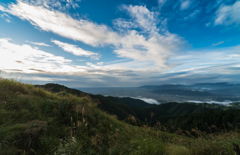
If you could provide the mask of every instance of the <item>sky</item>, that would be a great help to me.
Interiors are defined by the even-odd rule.
[[[135,87],[143,85],[157,85],[171,83],[183,83],[187,84],[200,83],[231,82],[240,83],[240,0],[150,0],[46,0],[0,0],[0,77],[7,78],[14,78],[21,81],[34,84],[57,83],[72,87]]]

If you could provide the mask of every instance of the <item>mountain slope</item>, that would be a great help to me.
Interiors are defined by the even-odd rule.
[[[197,105],[189,103],[177,103],[173,102],[171,103],[167,103],[158,105],[159,108],[162,109],[175,116],[179,116],[189,114],[195,113],[199,113],[206,112],[210,110],[211,109],[207,108]]]
[[[0,154],[6,155],[10,154],[29,155],[35,154],[39,155],[46,154],[64,154],[73,155],[88,154],[111,155],[109,154],[135,155],[139,154],[146,155],[159,155],[163,154],[170,155],[182,154],[190,155],[197,154],[206,155],[210,154],[215,155],[222,153],[229,154],[234,154],[232,147],[232,143],[240,144],[240,134],[237,132],[232,132],[216,135],[209,135],[206,139],[200,136],[196,139],[185,136],[181,136],[160,131],[156,128],[144,127],[137,127],[119,121],[114,117],[108,115],[97,108],[97,103],[92,99],[88,97],[78,97],[66,92],[52,93],[43,89],[34,87],[33,85],[19,83],[13,80],[4,79],[0,79]]]
[[[204,92],[195,90],[181,89],[167,89],[165,90],[155,90],[151,92],[159,94],[173,95],[186,96],[193,96],[204,97],[213,96],[215,95],[209,92]]]
[[[84,93],[78,90],[69,88],[61,85],[55,84],[48,84],[44,85],[37,85],[37,87],[41,87],[48,90],[55,92],[66,91],[66,92],[75,94],[79,96],[88,96],[90,97],[98,103],[98,107],[102,110],[107,112],[110,114],[115,115],[117,116],[119,120],[123,120],[131,115],[138,119],[142,121],[145,121],[145,119],[150,120],[151,116],[150,115],[151,112],[155,112],[158,116],[163,115],[170,115],[169,113],[161,109],[149,108],[154,105],[152,105],[138,99],[126,98],[111,97],[107,97],[100,95],[95,95]],[[150,107],[148,108],[141,108],[143,107]]]
[[[88,97],[78,97],[66,92],[62,92],[54,94],[43,89],[17,82],[13,80],[0,79],[0,150],[0,154],[62,154],[98,154],[102,155],[111,154],[136,154],[133,152],[142,151],[137,148],[145,138],[148,142],[153,141],[151,148],[161,154],[165,151],[166,144],[162,143],[161,136],[167,136],[172,139],[173,135],[149,130],[149,129],[138,128],[119,121],[114,117],[108,115],[97,108],[97,103]],[[154,138],[151,134],[158,135],[158,139]]]
[[[45,85],[37,85],[37,87],[41,87],[54,92],[66,91],[66,92],[78,95],[79,96],[89,96],[94,100],[95,100],[99,103],[98,106],[101,110],[108,112],[110,114],[115,115],[117,116],[119,120],[125,120],[123,119],[130,117],[128,116],[133,116],[137,119],[143,121],[141,122],[145,122],[145,120],[149,120],[148,121],[152,119],[150,113],[154,113],[154,117],[157,118],[161,116],[182,115],[194,113],[206,112],[207,111],[211,108],[207,108],[193,104],[189,103],[169,103],[157,105],[149,104],[141,100],[129,98],[123,98],[113,97],[109,96],[107,97],[100,95],[96,95],[88,94],[78,90],[69,88],[61,85],[55,84],[47,84]]]

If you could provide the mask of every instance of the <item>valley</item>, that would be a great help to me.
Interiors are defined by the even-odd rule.
[[[74,88],[89,93],[94,94],[98,94],[106,96],[124,97],[143,98],[147,98],[156,100],[160,103],[175,102],[194,102],[205,103],[203,102],[210,103],[215,103],[222,104],[238,102],[240,101],[240,84],[222,83],[200,83],[192,85],[171,84],[165,85],[153,85],[137,87],[125,87],[121,88],[117,87],[89,88]]]

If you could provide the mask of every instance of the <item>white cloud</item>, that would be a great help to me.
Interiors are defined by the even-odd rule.
[[[139,32],[133,29],[129,28],[126,35],[122,39],[121,46],[117,47],[114,51],[119,57],[126,58],[130,58],[134,60],[134,61],[138,61],[155,62],[151,67],[158,67],[159,69],[163,69],[169,67],[165,64],[169,56],[173,55],[175,51],[177,51],[182,44],[183,44],[183,40],[181,38],[174,34],[169,33],[164,22],[161,23],[160,27],[156,26],[159,24],[158,19],[158,13],[152,12],[147,9],[146,6],[135,6],[129,5],[131,6],[123,6],[123,9],[127,10],[132,18],[131,21],[134,25],[143,30]]]
[[[240,54],[230,54],[232,55],[228,55],[227,58],[229,59],[233,59],[237,58],[240,59]],[[240,66],[239,65],[239,67],[240,67]]]
[[[186,17],[184,18],[185,20],[189,19],[193,19],[194,18],[200,13],[201,13],[201,10],[197,9],[195,10]]]
[[[135,63],[136,62],[113,64],[104,66],[102,61],[95,64],[87,62],[87,66],[80,66],[73,64],[73,60],[66,59],[63,57],[54,55],[30,46],[25,44],[21,45],[16,45],[18,44],[11,43],[11,39],[0,38],[0,52],[2,53],[0,59],[0,70],[13,73],[15,72],[20,73],[26,73],[37,74],[39,73],[49,75],[83,75],[91,77],[97,75],[104,75],[109,77],[113,77],[117,76],[122,77],[128,76],[128,73],[141,74],[147,69],[137,68],[133,68],[137,65],[146,67],[147,65],[141,62]],[[148,70],[148,74],[144,74],[140,76],[149,76],[156,73],[153,73],[157,71]]]
[[[6,22],[11,23],[11,20],[9,19],[5,19]]]
[[[75,45],[70,44],[61,42],[61,41],[56,40],[52,40],[50,41],[54,43],[65,51],[74,54],[72,55],[81,56],[91,57],[93,59],[99,60],[100,56],[99,54],[89,51],[83,50],[82,48],[78,47]]]
[[[206,27],[210,26],[211,22],[209,22],[205,24]]]
[[[240,55],[236,53],[239,49],[239,47],[233,47],[229,48],[224,48],[216,50],[196,51],[189,52],[184,54],[185,55],[176,55],[171,58],[170,58],[169,62],[173,64],[175,63],[176,65],[177,66],[167,71],[168,72],[183,72],[188,71],[197,72],[201,71],[202,72],[206,72],[206,74],[227,74],[229,73],[228,68],[234,64],[239,64],[239,57]],[[219,68],[222,68],[221,70],[214,70],[214,69],[210,71],[206,68],[218,68],[219,65]],[[223,69],[225,67],[224,71],[223,73]]]
[[[35,45],[41,46],[52,47],[50,45],[46,44],[43,42],[39,43],[41,42],[37,42],[25,41]]]
[[[75,61],[86,61],[83,59],[78,59]]]
[[[74,66],[70,64],[73,60],[66,59],[63,57],[54,55],[37,49],[25,44],[21,45],[14,44],[10,42],[9,43],[10,39],[2,38],[0,40],[0,50],[2,54],[1,53],[0,62],[0,67],[1,69],[9,72],[13,72],[34,73],[49,72],[53,73],[64,72],[69,72],[76,71],[80,72],[82,70],[77,70]]]
[[[82,0],[22,0],[23,2],[28,3],[32,5],[43,6],[47,8],[57,8],[59,10],[66,10],[71,8],[75,9],[79,7],[78,3]]]
[[[4,7],[0,5],[0,11],[5,12],[7,11]]]
[[[95,46],[106,44],[115,44],[119,38],[118,34],[110,30],[107,26],[103,25],[98,25],[92,22],[84,20],[77,20],[59,11],[51,10],[47,9],[42,6],[37,6],[28,4],[18,0],[16,5],[13,3],[9,5],[9,9],[4,9],[5,11],[22,19],[22,20],[26,20],[30,22],[30,23],[38,28],[48,32],[52,32],[61,36],[71,39],[83,42],[90,45]]]
[[[133,61],[152,62],[151,68],[165,69],[169,67],[166,63],[168,58],[172,55],[185,43],[182,38],[167,31],[166,20],[159,21],[158,13],[149,11],[145,6],[123,6],[123,10],[127,10],[131,17],[131,21],[121,20],[116,20],[120,26],[122,21],[125,28],[125,32],[118,32],[114,31],[105,25],[100,25],[93,22],[81,19],[77,20],[68,15],[59,11],[55,11],[54,9],[48,9],[43,6],[34,5],[18,0],[16,4],[13,3],[8,6],[8,9],[2,8],[7,12],[29,22],[37,28],[48,32],[52,32],[61,36],[74,40],[80,41],[92,46],[98,46],[113,45],[113,50],[117,55],[118,57],[125,58],[129,58]],[[87,56],[97,56],[96,54],[84,50],[73,45],[57,42],[64,50],[72,53]],[[138,31],[133,29],[138,27]]]
[[[145,31],[150,32],[156,32],[158,31],[157,26],[157,20],[156,15],[158,15],[154,12],[149,11],[146,7],[147,6],[134,6],[130,5],[128,6],[124,5],[123,8],[123,9],[127,10],[130,14],[130,15],[133,19],[135,23],[135,25],[137,25]]]
[[[104,62],[98,62],[97,65],[101,65],[100,66],[104,64]]]
[[[0,40],[0,52],[2,53],[0,59],[0,70],[11,72],[32,73],[30,74],[24,74],[24,79],[46,81],[53,81],[57,82],[62,81],[71,82],[75,88],[77,83],[78,85],[80,80],[85,82],[79,84],[83,85],[86,84],[86,86],[92,85],[99,86],[136,86],[152,83],[152,84],[162,82],[186,82],[186,79],[192,82],[198,82],[201,80],[208,80],[213,74],[214,76],[212,80],[216,80],[215,76],[232,78],[232,80],[239,80],[240,69],[239,60],[240,56],[239,51],[239,46],[222,50],[214,51],[192,52],[182,55],[176,55],[170,59],[170,63],[179,64],[175,67],[165,72],[160,73],[158,68],[151,68],[153,61],[133,61],[115,62],[112,64],[103,65],[100,61],[95,64],[87,62],[87,66],[78,66],[73,64],[72,60],[66,59],[63,57],[54,55],[40,50],[24,44],[22,45],[12,44],[10,39],[2,38]],[[52,78],[48,78],[50,74]],[[42,74],[35,74],[40,73]]]
[[[216,15],[214,23],[214,25],[230,25],[235,23],[236,24],[240,24],[240,1],[236,1],[233,5],[227,5],[229,6],[223,5],[221,5],[219,9],[216,11]]]
[[[184,10],[188,9],[191,3],[190,0],[182,0],[181,3],[180,9],[183,10]]]
[[[2,38],[0,40],[0,49],[1,53],[0,62],[0,70],[13,73],[15,72],[22,73],[28,73],[35,74],[39,73],[51,75],[52,74],[57,75],[61,74],[78,75],[89,75],[90,78],[94,75],[105,75],[110,77],[117,76],[121,77],[126,75],[130,72],[134,72],[136,74],[140,74],[146,69],[136,69],[132,66],[138,64],[133,61],[131,65],[127,63],[107,65],[103,66],[103,62],[98,62],[96,65],[87,61],[87,66],[82,66],[74,65],[72,60],[66,59],[63,57],[54,55],[43,51],[25,44],[21,45],[18,45],[10,42],[12,39]],[[139,65],[147,66],[140,62],[139,62]],[[150,76],[150,70],[147,75]]]
[[[113,20],[113,24],[117,27],[115,28],[121,28],[119,29],[123,28],[124,29],[137,28],[137,25],[132,22],[128,21],[124,20],[126,19],[120,18],[116,18],[118,19]]]
[[[3,18],[6,22],[8,22],[8,23],[12,23],[11,18],[8,14],[4,13],[0,15],[1,18]],[[1,10],[1,8],[0,9]],[[1,7],[1,6],[0,6]]]
[[[224,41],[223,41],[216,43],[212,44],[212,46],[217,46],[224,43]]]
[[[158,0],[158,3],[160,10],[162,6],[163,8],[163,5],[168,1],[166,0]]]

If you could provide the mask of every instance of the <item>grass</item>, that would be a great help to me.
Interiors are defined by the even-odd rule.
[[[29,84],[24,84],[11,79],[2,79],[0,81],[0,154],[53,154],[61,155],[78,154],[86,154],[113,155],[118,154],[145,155],[182,155],[207,155],[234,154],[232,143],[240,144],[240,134],[235,131],[225,133],[205,135],[196,129],[192,132],[198,132],[198,138],[192,138],[188,136],[183,136],[169,133],[158,130],[154,130],[148,126],[142,127],[133,126],[117,120],[115,116],[111,116],[98,109],[95,101],[86,96],[80,98],[66,92],[62,92],[55,94]]]

